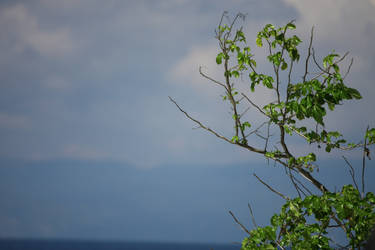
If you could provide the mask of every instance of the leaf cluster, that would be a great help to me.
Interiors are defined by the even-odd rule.
[[[331,238],[328,235],[329,228],[341,226],[336,223],[337,219],[344,222],[342,226],[350,240],[348,245],[354,248],[359,248],[364,246],[364,240],[368,238],[375,221],[375,197],[373,193],[369,192],[362,198],[359,192],[351,185],[345,185],[340,192],[335,193],[327,192],[320,196],[314,195],[308,196],[303,199],[297,198],[288,201],[283,205],[280,213],[273,215],[270,221],[271,226],[259,227],[251,231],[249,236],[242,241],[242,250],[259,249],[273,249],[290,247],[293,249],[332,249],[330,245]]]
[[[298,197],[291,200],[258,178],[270,190],[287,200],[280,213],[272,217],[270,226],[255,228],[243,242],[243,249],[272,249],[290,247],[294,249],[330,249],[332,240],[328,234],[330,228],[343,230],[347,236],[350,247],[355,248],[363,246],[375,222],[374,205],[374,193],[368,193],[364,197],[364,177],[366,158],[371,159],[369,146],[375,144],[375,128],[367,128],[363,142],[356,143],[348,142],[339,131],[327,129],[325,125],[329,111],[334,111],[336,107],[349,100],[357,100],[363,98],[357,89],[347,86],[345,79],[352,64],[352,60],[345,74],[342,74],[341,63],[349,53],[342,55],[333,51],[318,61],[313,46],[313,28],[312,30],[306,58],[303,62],[305,67],[303,78],[292,77],[294,66],[302,61],[299,49],[302,41],[296,34],[290,34],[297,28],[293,20],[280,28],[268,23],[258,34],[255,41],[256,45],[265,49],[267,62],[271,64],[273,72],[265,73],[257,69],[257,63],[241,27],[236,29],[236,19],[245,17],[240,13],[229,24],[224,24],[225,12],[215,32],[220,50],[216,57],[216,63],[223,68],[224,81],[213,79],[200,71],[201,75],[224,90],[223,100],[229,103],[234,125],[233,134],[227,137],[203,124],[189,115],[172,98],[171,100],[185,116],[210,133],[227,142],[259,154],[281,166],[297,191]],[[286,136],[300,136],[309,144],[315,144],[319,148],[323,145],[328,153],[334,150],[349,150],[361,148],[363,152],[362,171],[362,190],[361,195],[354,176],[354,170],[350,163],[345,159],[350,168],[349,172],[356,187],[345,185],[340,192],[332,192],[314,176],[316,167],[317,155],[312,152],[305,155],[293,152],[286,140]],[[240,93],[236,85],[240,78],[249,82],[247,89],[250,93],[263,86],[275,96],[274,100],[263,106],[259,106],[245,93]],[[266,121],[257,127],[244,116],[251,107],[265,116]],[[322,192],[320,196],[311,191],[296,176],[302,177]],[[251,139],[254,135],[264,140],[264,145],[258,145]]]

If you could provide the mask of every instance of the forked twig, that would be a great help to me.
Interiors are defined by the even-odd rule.
[[[342,156],[345,161],[349,167],[350,168],[349,171],[350,174],[353,182],[357,190],[359,191],[359,189],[355,179],[355,173],[354,169],[350,163],[345,156]]]
[[[237,145],[246,149],[253,152],[261,154],[266,154],[266,151],[254,147],[247,144],[240,143],[235,141],[233,141],[224,136],[221,135],[215,131],[204,125],[199,121],[195,119],[192,117],[177,104],[177,102],[170,97],[169,96],[170,101],[174,103],[179,110],[189,119],[199,125],[199,127],[204,129],[215,135],[217,137],[231,144]]]
[[[314,25],[311,30],[310,42],[309,45],[308,49],[308,53],[305,63],[305,73],[303,77],[303,82],[306,82],[306,78],[308,73],[308,68],[309,60],[311,55],[311,51],[313,39]]]

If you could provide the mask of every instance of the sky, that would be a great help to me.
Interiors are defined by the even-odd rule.
[[[231,138],[232,126],[228,107],[220,99],[221,91],[198,74],[199,65],[209,75],[216,78],[222,77],[222,69],[214,63],[218,48],[214,31],[224,10],[232,17],[239,12],[246,14],[243,26],[251,48],[256,52],[259,68],[267,70],[263,51],[255,48],[255,35],[267,23],[283,25],[295,18],[297,27],[296,33],[302,38],[306,49],[311,26],[315,26],[314,47],[320,58],[334,49],[342,54],[348,51],[355,60],[346,83],[362,92],[363,100],[347,103],[328,116],[327,127],[341,130],[351,139],[360,141],[367,126],[375,127],[375,88],[373,78],[375,51],[373,44],[375,37],[375,0],[352,1],[348,0],[266,0],[201,1],[175,0],[134,1],[64,0],[7,1],[2,0],[0,7],[0,238],[67,238],[207,242],[238,242],[245,236],[227,212],[231,210],[251,228],[247,204],[251,203],[259,224],[266,224],[270,216],[279,209],[282,202],[252,177],[253,171],[286,192],[293,192],[283,171],[268,163],[261,157],[230,145],[196,127],[167,99],[170,95],[193,116]],[[327,181],[332,188],[351,181],[348,170],[340,157],[343,152],[333,152],[334,159],[321,152],[322,166],[318,176]],[[259,103],[272,97],[265,91],[260,89],[253,96]],[[367,171],[367,179],[374,177],[374,162],[369,161]],[[290,140],[298,153],[306,149],[299,142]],[[351,154],[352,160],[359,168],[361,158],[356,154]],[[368,181],[368,191],[375,191],[375,185]],[[259,116],[255,114],[250,119],[258,120]],[[296,72],[296,79],[304,73]]]

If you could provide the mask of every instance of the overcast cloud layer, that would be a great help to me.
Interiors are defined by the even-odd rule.
[[[173,0],[137,1],[39,0],[35,1],[0,1],[0,158],[4,161],[20,161],[28,163],[52,161],[83,161],[131,165],[141,169],[167,166],[212,165],[263,164],[263,159],[226,144],[201,130],[192,129],[195,125],[187,120],[167,98],[172,95],[187,111],[204,122],[231,138],[231,117],[226,106],[220,99],[220,90],[198,75],[198,67],[203,65],[203,70],[213,77],[221,78],[221,69],[214,64],[218,49],[214,36],[214,30],[224,10],[232,16],[240,11],[247,14],[244,26],[250,45],[258,52],[259,68],[266,68],[261,51],[255,48],[255,35],[267,23],[282,25],[296,18],[297,33],[307,42],[311,26],[315,26],[314,46],[320,57],[334,49],[341,54],[348,51],[355,60],[347,84],[360,90],[364,100],[349,103],[334,114],[326,126],[341,129],[353,138],[359,138],[358,127],[363,132],[367,125],[375,126],[375,88],[374,84],[375,52],[373,45],[375,38],[375,0],[352,1],[348,0],[272,0],[199,1]],[[261,102],[273,97],[260,89],[255,98]],[[10,234],[2,233],[6,236],[17,236],[17,228]],[[157,239],[164,239],[166,234]]]
[[[373,14],[375,6],[370,1],[325,1],[317,2],[285,0],[281,1],[236,1],[232,4],[223,3],[176,1],[108,1],[105,5],[99,2],[73,1],[40,1],[36,3],[13,1],[2,3],[0,13],[0,27],[3,33],[0,42],[1,87],[0,132],[3,139],[0,148],[2,157],[33,159],[72,158],[87,159],[108,159],[152,166],[196,158],[209,162],[221,160],[216,154],[217,150],[223,151],[232,150],[213,141],[199,132],[191,131],[192,124],[183,119],[168,101],[167,96],[172,95],[186,105],[186,108],[214,126],[222,128],[219,124],[228,124],[225,120],[230,118],[223,104],[213,110],[207,103],[215,103],[216,97],[220,92],[199,76],[197,69],[201,64],[211,76],[221,76],[221,70],[213,64],[217,48],[213,32],[223,10],[231,10],[232,16],[240,10],[248,14],[244,25],[250,39],[266,22],[282,24],[296,17],[299,34],[305,39],[312,24],[316,26],[315,47],[323,54],[335,49],[340,52],[350,51],[355,60],[349,84],[361,89],[365,100],[354,107],[359,110],[369,106],[374,92],[371,76],[374,60],[372,42],[375,35]],[[359,112],[356,118],[368,123],[374,121],[371,115]],[[203,160],[201,150],[217,148],[204,153]],[[232,158],[242,159],[241,155],[234,154]]]

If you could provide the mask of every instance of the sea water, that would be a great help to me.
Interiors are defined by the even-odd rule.
[[[173,243],[151,242],[134,242],[94,241],[62,240],[23,240],[8,239],[4,240],[0,240],[0,250],[240,250],[240,244],[230,244],[188,243]]]

